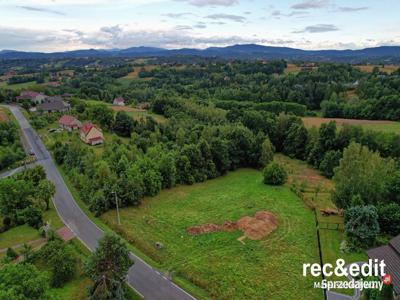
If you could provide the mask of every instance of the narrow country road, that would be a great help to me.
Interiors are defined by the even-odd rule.
[[[48,177],[56,186],[56,191],[54,199],[54,203],[57,211],[61,219],[88,248],[92,251],[96,248],[98,240],[103,236],[102,230],[98,228],[80,208],[76,203],[56,167],[49,153],[36,132],[30,125],[17,106],[8,106],[16,118],[20,125],[22,132],[37,158],[37,163],[44,167]],[[129,270],[127,281],[129,285],[142,295],[144,299],[155,300],[192,300],[196,299],[176,285],[138,257],[132,253],[130,254],[135,263]]]

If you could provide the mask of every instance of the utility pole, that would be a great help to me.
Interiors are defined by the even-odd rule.
[[[117,193],[115,191],[111,192],[115,195],[116,208],[117,212],[117,217],[118,225],[121,225],[120,219],[119,208],[117,196]]]

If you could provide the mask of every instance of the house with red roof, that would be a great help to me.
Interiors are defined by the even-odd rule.
[[[70,131],[81,128],[82,126],[81,122],[79,120],[72,116],[68,115],[63,115],[59,120],[58,122],[60,127],[66,130]]]
[[[95,125],[91,123],[86,123],[81,127],[80,132],[80,136],[81,140],[87,144],[91,145],[95,145],[104,143],[104,137],[101,129]]]
[[[46,98],[46,95],[33,91],[22,91],[19,96],[16,97],[16,100],[19,101],[28,100],[35,103],[35,104],[39,104],[43,102]]]
[[[125,104],[125,99],[121,97],[118,97],[113,100],[113,105],[124,106]]]

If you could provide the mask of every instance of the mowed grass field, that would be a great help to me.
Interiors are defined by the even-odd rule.
[[[116,225],[116,211],[109,211],[101,217],[104,222],[130,242],[161,265],[162,269],[174,276],[180,276],[207,290],[208,296],[198,298],[227,299],[323,299],[321,291],[313,288],[314,278],[302,276],[302,264],[318,262],[318,253],[314,215],[298,197],[286,187],[274,187],[263,184],[261,172],[251,169],[241,169],[216,179],[190,186],[180,186],[167,190],[152,198],[146,198],[140,206],[120,209],[122,226]],[[239,231],[229,232],[217,232],[194,236],[189,235],[186,231],[187,227],[208,223],[222,224],[226,220],[236,221],[243,216],[252,216],[259,210],[268,210],[277,216],[279,224],[277,229],[268,236],[258,241],[245,239],[243,244],[237,240],[243,234]],[[155,247],[155,242],[161,242],[163,246],[160,250]]]
[[[342,127],[344,124],[360,126],[366,130],[371,130],[383,132],[394,133],[400,133],[400,122],[389,121],[385,120],[367,120],[349,119],[333,118],[311,117],[304,117],[302,119],[306,127],[309,128],[314,127],[312,126],[320,127],[321,124],[330,122],[331,121],[335,121],[338,128]]]
[[[124,111],[134,119],[138,121],[141,119],[145,119],[147,117],[153,117],[156,122],[161,123],[165,122],[167,120],[164,116],[153,113],[150,111],[144,109],[140,109],[127,106],[112,106],[111,108],[116,112],[120,111]]]

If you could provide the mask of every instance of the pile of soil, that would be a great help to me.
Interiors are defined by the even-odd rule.
[[[210,223],[200,225],[187,228],[187,232],[192,235],[196,235],[215,232],[222,231],[226,231],[231,232],[237,230],[241,230],[247,238],[254,240],[259,240],[270,234],[274,230],[278,227],[278,221],[276,217],[271,213],[267,211],[258,211],[254,217],[246,216],[242,217],[236,222],[227,220],[221,225]]]

